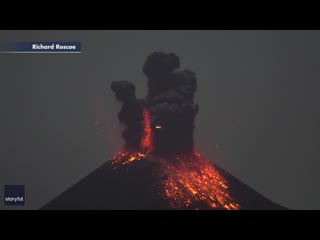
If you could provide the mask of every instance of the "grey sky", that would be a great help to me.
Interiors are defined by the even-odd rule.
[[[83,54],[0,54],[0,105],[1,109],[0,168],[0,196],[3,196],[3,184],[26,184],[26,206],[22,209],[37,209],[94,170],[121,148],[121,141],[117,115],[120,107],[108,87],[113,80],[129,80],[135,83],[138,97],[146,94],[146,78],[142,72],[142,66],[149,53],[156,51],[175,52],[180,58],[182,68],[189,68],[197,73],[199,86],[196,96],[200,109],[196,122],[195,140],[198,150],[255,190],[279,204],[292,209],[320,209],[319,140],[319,128],[320,116],[319,107],[320,97],[318,93],[320,72],[320,31],[166,31],[0,31],[0,41],[81,41]],[[0,209],[11,209],[1,204]]]

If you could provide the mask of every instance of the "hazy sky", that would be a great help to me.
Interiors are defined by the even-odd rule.
[[[49,201],[97,168],[121,148],[120,129],[117,118],[120,107],[109,87],[112,80],[129,80],[135,83],[138,97],[146,95],[146,78],[142,72],[142,66],[147,56],[154,51],[174,52],[180,57],[181,67],[195,71],[198,78],[198,89],[195,100],[201,105],[196,122],[195,139],[198,150],[239,179],[263,195],[279,204],[292,209],[320,209],[319,134],[320,112],[319,108],[320,50],[320,31],[0,31],[0,41],[81,41],[83,54],[0,54],[0,107],[1,111],[0,126],[0,196],[3,196],[3,184],[26,184],[26,206],[22,209],[36,209]],[[0,209],[10,209],[1,203]]]

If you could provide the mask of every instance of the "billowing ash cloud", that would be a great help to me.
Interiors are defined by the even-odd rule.
[[[145,101],[137,100],[134,93],[136,87],[131,83],[126,81],[116,82],[112,82],[111,88],[116,94],[117,99],[123,102],[122,108],[119,114],[119,120],[127,125],[127,132],[133,133],[137,133],[135,140],[141,139],[142,133],[142,121],[141,112],[143,107],[149,109],[151,117],[151,124],[153,135],[153,144],[155,153],[162,156],[170,156],[179,153],[184,153],[189,154],[193,152],[193,140],[194,120],[199,108],[198,104],[194,104],[194,97],[197,87],[197,80],[194,72],[187,70],[178,70],[180,63],[179,57],[172,53],[154,52],[148,56],[143,66],[143,71],[148,78],[148,92]],[[125,137],[126,145],[131,146],[138,146],[138,142],[132,143],[133,135],[130,139]],[[129,105],[137,106],[129,109]],[[133,121],[139,121],[134,126]],[[135,129],[129,129],[133,125]]]
[[[114,91],[117,99],[122,102],[122,107],[118,115],[119,121],[125,125],[125,129],[122,133],[122,135],[125,140],[125,150],[135,151],[139,149],[140,144],[140,140],[142,136],[142,117],[143,101],[136,98],[135,91],[135,85],[128,81],[118,81],[116,82],[112,82],[111,87],[112,91]]]

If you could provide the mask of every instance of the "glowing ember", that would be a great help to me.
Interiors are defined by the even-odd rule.
[[[156,125],[155,127],[156,129],[160,129],[163,128],[159,125]]]
[[[152,130],[150,124],[151,120],[150,119],[150,114],[148,109],[146,108],[144,108],[143,113],[143,136],[141,140],[141,147],[147,152],[152,152],[153,150],[153,149]]]
[[[237,210],[241,207],[229,196],[227,182],[221,174],[216,170],[211,162],[201,157],[200,153],[196,153],[194,159],[181,159],[178,155],[175,162],[165,161],[167,160],[162,161],[167,177],[163,183],[164,193],[164,197],[169,200],[173,208],[192,207],[193,204],[202,203],[212,208],[221,208],[229,210]]]

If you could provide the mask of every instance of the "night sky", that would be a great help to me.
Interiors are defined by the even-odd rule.
[[[123,142],[117,116],[121,106],[110,89],[111,81],[128,80],[136,84],[137,97],[145,97],[148,80],[141,70],[147,55],[155,51],[173,52],[179,56],[182,69],[189,69],[197,73],[198,85],[195,101],[201,106],[196,118],[195,145],[202,155],[212,160],[243,182],[276,203],[292,209],[320,209],[319,138],[320,132],[319,85],[320,73],[320,31],[0,31],[0,41],[81,41],[83,54],[0,54],[0,107],[1,111],[0,126],[0,196],[3,196],[3,184],[25,184],[26,206],[18,209],[37,209],[93,171],[120,150]],[[1,202],[0,209],[11,209],[14,207],[4,207]]]

